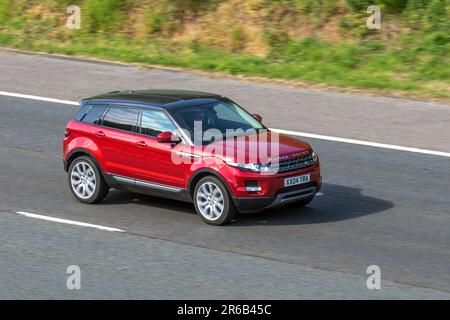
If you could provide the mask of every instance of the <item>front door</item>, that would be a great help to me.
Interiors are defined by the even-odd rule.
[[[172,156],[178,157],[174,150],[180,148],[170,143],[159,143],[156,138],[159,133],[168,131],[173,132],[177,131],[176,126],[164,111],[156,109],[143,109],[140,124],[140,137],[138,143],[139,153],[138,161],[139,161],[136,179],[147,181],[153,183],[179,188],[185,188],[184,165],[172,160]]]

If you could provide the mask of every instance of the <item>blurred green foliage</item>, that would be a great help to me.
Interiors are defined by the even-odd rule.
[[[264,56],[246,54],[244,49],[251,39],[240,24],[233,23],[220,35],[229,42],[229,47],[212,46],[195,39],[187,42],[172,41],[172,36],[182,31],[186,23],[198,17],[215,11],[223,1],[215,0],[204,1],[190,0],[80,0],[76,3],[82,7],[82,30],[69,32],[61,26],[65,16],[65,7],[72,4],[73,0],[46,0],[40,1],[0,0],[0,45],[27,49],[78,55],[85,55],[124,61],[157,64],[263,77],[288,79],[333,85],[406,92],[450,98],[450,0],[247,0],[250,8],[266,12],[258,23],[262,28],[262,38],[268,50]],[[340,32],[352,40],[334,42],[310,35],[296,38],[279,25],[288,15],[305,17],[312,28],[318,30],[332,20],[340,28]],[[395,20],[400,31],[392,36],[382,38],[378,30],[368,30],[365,24],[367,6],[377,3],[382,9],[382,23]],[[129,27],[136,9],[143,12],[144,37],[137,37]]]
[[[120,29],[123,24],[124,24],[127,17],[127,11],[131,3],[131,0],[91,0],[83,2],[82,9],[84,22],[87,26],[87,31],[91,33],[104,32],[114,32]]]

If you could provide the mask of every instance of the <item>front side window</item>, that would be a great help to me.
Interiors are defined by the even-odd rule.
[[[103,120],[103,125],[107,127],[127,131],[133,131],[136,126],[138,121],[139,109],[135,108],[117,107],[111,107],[107,112]]]
[[[101,124],[101,118],[106,109],[106,106],[93,106],[89,111],[88,113],[83,115],[80,117],[80,121],[90,124]]]
[[[148,110],[143,110],[141,124],[141,133],[152,137],[156,137],[159,133],[168,131],[171,132],[176,132],[176,127],[166,114],[164,112],[156,110],[146,109]]]

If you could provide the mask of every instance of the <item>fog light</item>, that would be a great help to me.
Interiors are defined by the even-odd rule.
[[[260,186],[258,185],[258,181],[245,181],[246,189],[247,192],[258,192],[262,190]]]

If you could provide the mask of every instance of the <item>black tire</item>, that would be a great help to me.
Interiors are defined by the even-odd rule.
[[[301,208],[306,206],[311,202],[313,201],[314,197],[314,196],[307,198],[299,201],[287,204],[286,205],[287,207],[294,208]]]
[[[77,158],[70,164],[68,172],[68,179],[69,187],[72,193],[77,200],[83,203],[88,204],[93,204],[97,203],[101,201],[105,198],[109,191],[109,187],[106,183],[98,167],[94,161],[88,156],[82,156]],[[75,167],[81,164],[87,164],[92,171],[95,177],[95,188],[93,188],[92,194],[87,197],[81,197],[74,189],[72,182],[72,175]]]
[[[219,179],[213,176],[207,176],[199,180],[195,187],[193,195],[193,200],[196,212],[200,217],[203,221],[209,224],[218,226],[227,224],[233,220],[236,216],[237,212],[233,202],[229,193],[227,189]],[[205,185],[207,182],[216,186],[220,189],[223,200],[223,209],[220,215],[216,218],[210,219],[202,213],[202,211],[200,208],[201,204],[199,204],[198,195],[199,191],[203,185]]]

